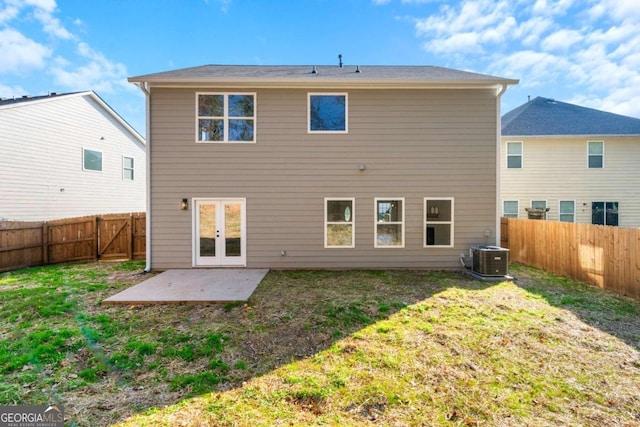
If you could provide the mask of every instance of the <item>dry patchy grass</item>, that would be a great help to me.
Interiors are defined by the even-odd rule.
[[[298,271],[269,273],[247,304],[195,306],[103,307],[99,301],[140,279],[133,264],[83,264],[74,266],[48,267],[0,275],[1,350],[18,358],[28,352],[24,364],[10,369],[7,360],[1,360],[0,403],[28,404],[55,401],[63,404],[71,422],[81,425],[213,425],[230,426],[313,425],[489,425],[498,426],[613,425],[640,426],[640,304],[567,279],[522,266],[511,266],[518,281],[495,284],[476,281],[456,273],[395,271]],[[8,308],[22,289],[38,296],[30,301],[40,309],[16,311]],[[60,355],[52,359],[32,350],[42,344]],[[45,302],[53,300],[67,305],[56,311]],[[54,343],[56,335],[67,337]]]

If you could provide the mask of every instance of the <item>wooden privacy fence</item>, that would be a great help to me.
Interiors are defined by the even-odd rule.
[[[24,267],[85,260],[144,259],[146,251],[146,213],[100,215],[40,222],[22,222],[4,221],[0,222],[0,271],[6,271]]]
[[[541,268],[545,270],[594,284],[598,286],[640,300],[640,230],[629,228],[539,220],[501,218],[501,245],[509,249],[511,261],[519,262]]]

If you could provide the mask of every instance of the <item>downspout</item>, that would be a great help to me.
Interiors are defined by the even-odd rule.
[[[146,265],[144,270],[145,274],[151,271],[151,190],[151,134],[150,93],[147,81],[145,82],[135,83],[142,91],[145,95],[146,107]]]
[[[496,240],[495,245],[500,247],[501,237],[501,218],[499,212],[501,212],[500,197],[501,178],[500,173],[501,149],[501,97],[505,92],[509,86],[506,84],[502,84],[497,94],[496,110],[497,118],[497,125],[496,158]]]

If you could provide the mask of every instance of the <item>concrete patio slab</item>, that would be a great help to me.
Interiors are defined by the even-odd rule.
[[[104,300],[102,304],[161,304],[184,303],[200,304],[230,302],[247,301],[258,285],[267,273],[269,269],[170,269]]]

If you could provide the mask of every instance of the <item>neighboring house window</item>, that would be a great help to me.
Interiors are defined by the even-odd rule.
[[[559,221],[564,222],[575,222],[575,201],[562,201],[562,199],[559,203]]]
[[[351,248],[355,247],[354,233],[355,219],[354,210],[355,198],[325,198],[325,248]]]
[[[523,150],[522,142],[507,142],[507,168],[522,168],[522,164]]]
[[[424,247],[453,247],[453,226],[454,222],[453,218],[453,198],[444,198],[436,199],[424,198],[425,220],[425,224]]]
[[[504,217],[513,218],[518,218],[519,202],[517,201],[503,201],[503,215]]]
[[[531,203],[531,208],[540,209],[545,209],[547,208],[547,204],[545,200],[532,200]]]
[[[588,168],[604,168],[604,141],[588,141]]]
[[[83,151],[83,169],[90,171],[102,171],[102,162],[103,152],[84,148]]]
[[[308,93],[308,132],[313,133],[347,133],[348,129],[348,101],[346,93]]]
[[[123,157],[123,179],[126,180],[133,180],[134,178],[134,159],[130,157]]]
[[[592,202],[592,224],[618,226],[619,206],[619,202]]]
[[[392,199],[394,198],[375,198],[375,243],[374,247],[379,248],[400,248],[404,247],[404,198]]]
[[[197,142],[231,143],[244,142],[255,142],[255,130],[256,112],[255,103],[256,95],[252,93],[238,93],[234,94],[222,93],[197,93],[197,114]]]

